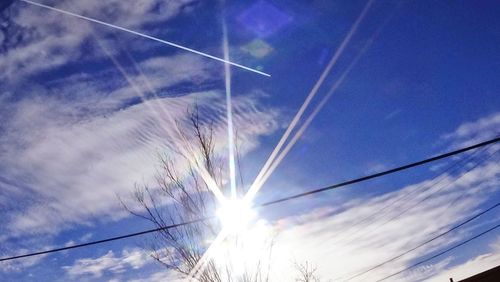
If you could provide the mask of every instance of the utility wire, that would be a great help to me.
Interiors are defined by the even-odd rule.
[[[383,226],[393,221],[413,208],[417,206],[435,194],[446,188],[465,176],[469,173],[474,169],[494,155],[497,151],[484,157],[479,160],[472,166],[459,176],[450,182],[434,191],[416,203],[407,208],[406,208],[382,223],[378,225],[374,228],[362,233],[362,237],[369,238],[371,233],[373,233]],[[364,229],[359,229],[349,236],[343,238],[349,238],[351,239],[343,244],[349,244],[357,240],[361,240],[360,236],[356,236]],[[467,195],[467,190],[465,190],[458,196],[454,200],[447,204],[447,207],[451,207],[464,196]],[[469,156],[465,159],[466,163],[471,159],[475,157],[475,155],[480,153],[486,151],[488,147],[484,147],[479,150],[474,152],[474,154]],[[340,276],[343,277],[350,277],[354,275],[358,274],[359,271],[354,271],[348,274]],[[443,181],[447,177],[444,177],[435,183],[430,185],[431,187],[436,185]],[[417,188],[413,191],[418,191],[418,186]],[[404,208],[401,205],[399,209]],[[368,224],[369,227],[372,224]],[[361,245],[360,248],[364,248]],[[428,189],[423,192],[430,190]],[[340,240],[341,242],[345,240]]]
[[[442,159],[463,153],[471,150],[489,145],[500,141],[500,137],[496,137],[496,138],[466,147],[412,163],[388,170],[370,175],[336,184],[330,186],[291,196],[257,205],[256,207],[262,207],[272,205],[286,201],[318,193],[350,185],[397,172],[405,170]],[[204,221],[215,218],[213,216],[209,216],[194,220],[143,231],[109,238],[75,245],[66,247],[58,248],[42,251],[29,253],[21,255],[0,258],[0,262],[5,261],[57,252],[99,244],[143,235],[173,228],[179,227]]]
[[[419,166],[459,154],[468,151],[488,145],[493,144],[500,141],[500,137],[496,137],[490,140],[479,143],[453,151],[449,152],[426,159],[405,165],[377,173],[354,179],[350,180],[344,182],[321,188],[290,196],[276,200],[264,203],[258,206],[266,206],[271,205],[290,200],[326,191],[331,190],[361,182],[363,182],[367,180],[376,178],[415,167]]]
[[[346,282],[379,268],[388,263],[396,260],[411,252],[444,236],[455,230],[476,219],[482,215],[491,211],[500,206],[500,202],[497,202],[496,204],[481,212],[480,212],[464,221],[440,234],[435,236],[420,244],[404,252],[385,261],[366,270],[352,276],[345,280],[344,281]]]
[[[78,248],[99,244],[128,238],[138,236],[170,229],[196,223],[205,221],[214,218],[213,216],[209,217],[205,217],[194,220],[176,224],[166,226],[148,230],[143,231],[104,239],[80,244],[77,244],[70,246],[58,248],[42,251],[24,254],[10,257],[0,258],[0,262],[5,261],[35,256],[58,252]]]
[[[432,180],[432,184],[428,184],[422,183],[401,196],[396,198],[392,201],[382,207],[359,220],[356,221],[349,225],[348,230],[343,230],[339,233],[337,233],[337,238],[340,234],[344,234],[350,230],[355,230],[348,236],[344,236],[347,238],[351,238],[356,235],[358,231],[364,229],[364,228],[361,224],[374,219],[380,214],[384,214],[389,208],[396,205],[405,199],[424,189],[427,191],[432,187],[439,184],[445,179],[447,173],[456,173],[462,166],[466,164],[482,151],[486,150],[487,147],[484,147],[480,150],[474,151],[472,154],[455,162],[445,169],[440,172]],[[427,185],[428,189],[425,189]],[[372,225],[369,222],[368,225]],[[353,228],[355,227],[361,227],[359,228]]]
[[[368,232],[364,232],[364,236],[366,237],[376,231],[381,227],[395,220],[403,215],[412,209],[418,206],[422,203],[430,199],[431,197],[447,188],[465,176],[473,170],[477,168],[480,164],[488,159],[493,156],[496,152],[483,158],[471,167],[467,169],[464,173],[459,176],[452,181],[438,188],[437,190],[430,193],[426,196],[415,203],[405,208],[395,215],[391,217],[386,221],[377,226],[373,229]],[[359,236],[353,236],[359,234],[359,232],[352,235],[350,240],[345,244],[349,244],[353,242],[357,239],[359,239]],[[456,200],[460,199],[463,194],[462,193]],[[449,202],[449,207],[451,204]]]
[[[500,227],[500,224],[498,224],[493,227],[474,236],[464,241],[445,250],[426,259],[418,262],[404,269],[394,273],[376,281],[377,282],[379,282],[387,279],[417,266],[431,260],[451,251],[476,239]]]

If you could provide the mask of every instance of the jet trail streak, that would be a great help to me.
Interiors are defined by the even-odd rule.
[[[221,62],[232,65],[239,68],[259,74],[265,76],[270,77],[271,75],[267,73],[248,67],[242,65],[237,63],[231,62],[221,58],[187,47],[168,41],[139,32],[99,20],[81,15],[53,7],[39,3],[28,0],[20,0],[20,1],[33,5],[68,15],[81,19],[106,26],[126,32],[145,38],[155,41],[177,48]]]
[[[267,173],[269,169],[273,164],[276,157],[292,132],[312,100],[336,63],[354,34],[357,30],[360,24],[366,15],[374,0],[368,0],[359,16],[358,17],[343,40],[333,56],[308,95],[299,110],[296,114],[285,132],[258,175],[252,184],[245,198],[251,201],[262,186],[263,182],[262,179]]]

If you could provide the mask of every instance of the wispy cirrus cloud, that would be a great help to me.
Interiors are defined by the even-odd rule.
[[[118,274],[133,269],[137,270],[144,266],[147,262],[147,255],[144,251],[137,249],[123,250],[120,254],[116,254],[112,251],[110,251],[104,255],[94,259],[85,258],[76,260],[73,265],[63,266],[64,269],[69,277],[73,279],[85,277],[98,278],[107,272],[113,274]]]
[[[400,254],[459,223],[491,205],[488,201],[498,190],[500,182],[500,170],[497,157],[482,162],[467,173],[463,170],[459,173],[444,173],[434,180],[430,179],[404,187],[396,191],[360,201],[355,199],[347,202],[341,207],[318,207],[309,212],[280,219],[271,224],[277,235],[272,246],[270,269],[270,281],[292,281],[298,276],[292,263],[306,261],[311,265],[316,266],[318,276],[327,280],[342,281],[361,271],[365,270],[386,260]],[[493,242],[490,248],[486,248],[485,253],[464,263],[455,260],[453,254],[431,261],[394,278],[394,281],[438,281],[445,276],[462,278],[483,270],[498,263],[498,242]],[[391,274],[404,268],[427,256],[468,238],[499,216],[500,212],[495,210],[482,218],[481,222],[473,222],[450,234],[420,248],[390,263],[352,281],[375,280]],[[174,279],[173,273],[165,269],[154,274],[145,280],[155,277]],[[483,159],[482,157],[468,162],[467,167]],[[369,221],[353,226],[365,217],[370,217]],[[411,206],[413,207],[403,214],[400,212]],[[393,206],[389,209],[383,209],[389,205]],[[383,211],[378,214],[373,214],[378,211]]]
[[[485,253],[472,258],[468,260],[463,263],[456,265],[446,265],[442,267],[437,268],[435,272],[436,274],[427,278],[427,281],[445,281],[450,278],[454,278],[454,281],[459,281],[463,279],[467,278],[500,265],[500,238],[497,237],[496,241],[490,244],[490,249]]]
[[[1,55],[0,67],[3,71],[0,78],[5,83],[15,83],[19,81],[24,81],[30,76],[68,64],[74,64],[84,61],[88,62],[96,57],[102,57],[103,55],[96,46],[88,45],[89,41],[96,35],[96,27],[86,22],[23,3],[19,1],[10,7],[11,11],[9,19],[15,23],[12,28],[20,30],[22,39],[15,46],[11,46]],[[60,2],[42,1],[46,4],[55,6],[81,14],[91,15],[97,18],[105,19],[110,22],[136,29],[140,31],[153,23],[165,22],[184,12],[190,11],[190,6],[194,1],[189,0],[183,1],[159,2],[154,0],[137,2],[133,1],[101,1],[93,0],[84,2],[78,1],[66,1]],[[113,30],[103,29],[100,32],[109,33],[117,33]]]
[[[215,116],[217,143],[225,147],[224,100],[217,83],[221,69],[192,55],[174,53],[168,56],[142,53],[137,63],[160,97],[154,97],[144,79],[125,57],[126,53],[107,37],[113,31],[59,15],[47,16],[48,11],[15,3],[13,21],[25,28],[26,36],[20,43],[0,55],[0,86],[0,108],[2,115],[0,126],[0,175],[2,214],[2,240],[20,236],[55,234],[79,225],[93,225],[104,215],[106,221],[126,217],[119,205],[115,194],[129,191],[135,182],[147,182],[155,171],[156,153],[167,151],[176,141],[164,131],[174,125],[163,113],[168,112],[177,120],[186,120],[186,109],[196,103]],[[375,198],[349,201],[342,209],[318,208],[298,218],[286,218],[277,223],[282,230],[275,252],[276,273],[290,273],[290,257],[307,259],[319,266],[320,275],[325,278],[344,277],[377,263],[402,251],[475,212],[485,203],[498,185],[498,164],[492,159],[462,177],[457,174],[443,174],[441,185],[450,184],[441,192],[431,182],[415,184]],[[88,15],[141,31],[164,33],[169,30],[149,30],[151,22],[165,22],[191,9],[190,1],[141,1],[92,1],[43,2],[61,8]],[[243,153],[259,146],[259,137],[273,132],[276,128],[277,110],[261,108],[262,93],[256,91],[233,99],[240,136],[246,141]],[[100,257],[80,260],[64,269],[74,278],[83,276],[100,277],[105,273],[118,273],[145,265],[124,260],[132,254],[112,252]],[[458,147],[489,138],[499,125],[498,112],[477,121],[464,124],[440,139],[451,147]],[[372,231],[353,240],[350,225],[402,196],[423,186],[431,188],[400,204],[407,205],[431,195],[429,199],[404,216],[387,224],[383,219],[398,214],[398,205],[362,227]],[[466,237],[473,228],[468,228],[449,238],[438,241],[387,267],[372,273],[376,276],[381,276],[408,265],[418,257]],[[412,273],[411,280],[421,279],[454,268],[455,261],[450,257],[425,266],[425,271]],[[123,79],[99,44],[109,48],[110,54],[123,64],[133,86]],[[496,261],[496,248],[473,260],[470,265],[487,265]],[[77,67],[82,64],[97,66],[90,71],[66,72],[63,66]],[[39,262],[38,258],[16,266],[16,271]],[[463,197],[452,209],[445,209],[450,199]],[[57,78],[44,79],[48,71],[60,72]],[[157,273],[147,279],[165,279],[169,274]],[[38,77],[44,77],[42,86],[30,80]],[[141,92],[150,100],[145,104],[139,97]],[[149,50],[152,45],[144,44],[139,51]],[[3,244],[2,248],[12,248],[10,244]],[[180,92],[182,97],[172,98]]]
[[[306,261],[318,267],[318,275],[326,279],[343,280],[404,252],[442,232],[494,204],[500,183],[500,167],[498,163],[498,154],[492,153],[500,148],[496,145],[469,157],[457,169],[444,172],[432,179],[428,179],[376,197],[349,200],[340,207],[317,207],[310,212],[299,216],[293,215],[277,222],[276,226],[280,231],[273,249],[273,279],[292,280],[295,274],[291,269],[292,261]],[[479,232],[498,218],[500,211],[494,211],[450,234],[422,247],[363,276],[358,277],[351,281],[375,280],[391,274],[404,268],[427,256],[463,240]],[[436,281],[452,272],[458,274],[454,277],[464,277],[492,266],[497,262],[498,249],[485,250],[485,254],[464,264],[454,258],[452,253],[427,263],[403,274],[394,277],[395,281],[419,281],[435,277]],[[469,139],[478,134],[489,119],[480,119],[476,123],[466,123]],[[465,141],[465,137],[449,134],[443,136],[457,136],[455,140],[449,137],[448,142]],[[473,242],[479,246],[484,244]]]
[[[452,132],[442,135],[441,140],[445,142],[450,142],[452,147],[459,147],[468,146],[491,138],[496,137],[500,134],[500,112],[496,112],[481,118],[475,121],[466,122],[462,124]]]
[[[154,273],[144,278],[136,279],[129,280],[129,282],[159,282],[168,281],[179,282],[184,280],[180,278],[175,273],[166,271],[160,271],[155,273]]]
[[[67,118],[67,107],[63,101],[45,99],[40,103],[29,101],[24,101],[18,105],[17,115],[10,120],[14,126],[13,133],[1,137],[3,155],[2,174],[9,179],[23,179],[16,182],[31,189],[16,197],[21,198],[30,194],[37,195],[22,213],[10,215],[6,228],[15,231],[23,232],[31,229],[53,233],[64,228],[67,223],[88,223],[88,219],[99,214],[118,215],[122,212],[115,194],[130,191],[135,183],[152,178],[158,161],[157,154],[168,150],[177,141],[167,134],[159,124],[169,127],[176,126],[164,116],[159,117],[155,114],[166,110],[178,121],[187,120],[187,109],[197,103],[201,108],[220,116],[224,109],[223,96],[214,92],[196,94],[175,98],[167,98],[156,100],[148,106],[144,103],[138,104],[122,110],[82,120]],[[258,136],[272,132],[275,127],[276,112],[259,110],[257,96],[246,96],[235,99],[235,121],[240,129],[240,136],[246,143],[243,153],[257,145]],[[225,121],[223,115],[216,120],[215,128],[218,144],[223,146]]]
[[[173,127],[186,125],[187,109],[196,105],[214,119],[215,137],[220,150],[225,146],[226,138],[225,104],[222,89],[222,66],[193,55],[174,51],[171,55],[144,53],[148,44],[141,44],[139,60],[104,35],[114,30],[96,32],[93,26],[83,22],[76,28],[71,23],[80,22],[60,15],[46,16],[47,11],[35,11],[36,8],[17,3],[12,8],[12,20],[32,33],[14,46],[1,54],[0,66],[3,70],[0,80],[4,82],[0,91],[0,111],[2,115],[0,143],[1,160],[0,171],[0,198],[2,213],[2,254],[18,254],[18,249],[43,249],[50,245],[50,237],[81,225],[91,226],[102,221],[117,220],[129,215],[120,205],[116,195],[128,195],[136,183],[148,183],[157,169],[158,154],[177,149],[179,139],[172,135]],[[151,1],[138,3],[124,1],[75,3],[69,1],[57,4],[61,8],[88,15],[139,30],[154,22],[164,22],[192,10],[192,1],[177,1],[170,3]],[[243,154],[257,147],[261,136],[272,133],[276,128],[278,113],[275,109],[263,108],[260,101],[267,95],[254,89],[234,99],[234,120],[243,143],[241,148]],[[89,70],[81,67],[82,62],[97,66]],[[45,78],[49,71],[62,74]],[[28,244],[34,236],[39,239],[36,244]],[[80,71],[64,71],[69,66]],[[2,270],[10,271],[12,267]]]
[[[329,214],[323,209],[313,211],[307,216],[308,220],[299,221],[294,216],[279,223],[282,229],[274,247],[275,257],[273,261],[278,261],[277,273],[290,273],[287,269],[291,260],[307,260],[317,265],[319,274],[325,278],[346,278],[403,252],[452,226],[477,212],[480,208],[497,189],[499,182],[500,169],[496,163],[499,160],[491,161],[472,171],[464,178],[457,180],[458,176],[447,176],[445,182],[425,192],[417,192],[414,197],[401,202],[389,210],[379,215],[373,215],[372,213],[383,208],[390,203],[415,189],[421,189],[420,185],[413,185],[383,196],[367,200],[339,213]],[[439,249],[449,244],[470,236],[470,230],[466,230],[435,241],[398,260],[376,270],[364,277],[379,278],[404,268],[420,257]],[[435,193],[431,197],[402,216],[395,218],[403,209],[428,196],[431,193]],[[354,228],[350,225],[370,215],[374,216],[367,222]],[[436,193],[436,188],[451,184],[443,191]],[[451,207],[449,202],[460,197],[462,198]],[[397,279],[405,279],[400,275]]]

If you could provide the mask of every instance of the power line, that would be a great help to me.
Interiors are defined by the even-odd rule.
[[[65,247],[58,248],[42,251],[24,254],[15,256],[0,258],[0,262],[22,258],[47,254],[57,252],[78,248],[99,244],[128,238],[147,234],[161,231],[196,223],[208,220],[214,218],[213,216],[211,217],[205,217],[194,220],[176,224],[166,226],[148,230],[143,231],[104,239]]]
[[[261,204],[260,206],[267,206],[294,199],[330,190],[336,189],[341,187],[350,185],[376,178],[415,167],[419,166],[459,154],[468,151],[488,145],[493,144],[500,141],[500,137],[496,137],[490,140],[479,143],[453,151],[449,152],[426,159],[405,165],[384,171],[344,182],[321,188],[302,193],[272,201]]]
[[[433,259],[451,251],[461,246],[466,244],[471,241],[480,237],[500,227],[500,224],[498,224],[493,227],[474,236],[460,243],[445,250],[426,259],[418,262],[404,269],[378,280],[375,282],[379,282],[387,279],[417,266]]]
[[[387,220],[378,225],[374,228],[360,234],[364,237],[369,238],[371,233],[373,233],[383,226],[395,220],[410,210],[421,204],[423,202],[459,180],[465,176],[496,153],[495,152],[484,157],[477,161],[474,165],[470,167],[463,173],[459,176],[455,178],[450,182],[441,187],[434,191],[416,203],[402,210],[399,210],[405,206],[400,206],[396,215],[391,217]],[[363,229],[359,229],[349,236],[344,238],[350,238],[350,240],[343,244],[349,244],[357,240],[361,240],[360,236],[355,236],[361,233],[357,231],[363,231]],[[451,207],[466,194],[467,190],[463,190],[458,197],[457,197],[452,201],[446,204],[446,208]],[[487,150],[488,147],[484,147],[480,150],[476,151],[466,159],[462,159],[461,161],[456,163],[455,165],[463,161],[466,163],[476,155]],[[351,275],[357,275],[359,271],[355,271],[348,274],[343,275],[340,277],[350,277],[347,281],[352,279]],[[433,184],[430,184],[431,187],[436,185],[446,179],[446,177],[442,177],[441,179]],[[414,192],[418,192],[418,187],[414,189]],[[425,190],[424,192],[429,190],[430,189]]]
[[[500,206],[500,201],[494,205],[483,211],[473,216],[453,227],[440,234],[435,236],[420,244],[400,254],[389,259],[370,268],[366,270],[352,276],[343,281],[349,281],[355,278],[365,274],[379,268],[388,263],[394,261],[415,250],[437,239],[446,235],[455,230],[476,219],[482,215],[491,211]]]
[[[342,230],[340,234],[344,233],[368,221],[376,218],[379,214],[383,214],[386,210],[418,192],[422,189],[425,189],[424,192],[430,190],[434,186],[439,184],[446,179],[446,174],[458,172],[460,168],[474,158],[476,154],[478,154],[486,149],[488,147],[484,147],[480,150],[476,151],[475,150],[473,154],[466,157],[455,162],[447,168],[442,171],[436,176],[432,180],[431,184],[420,183],[416,188],[412,189],[406,193],[390,202],[374,212],[372,212],[367,216],[349,225],[348,230]],[[360,231],[365,228],[361,227],[362,228],[356,228],[349,236],[345,236],[345,238],[353,238]],[[396,217],[398,217],[407,211],[401,211]],[[477,164],[470,169],[469,168],[465,174],[477,166]],[[396,218],[393,217],[391,217],[388,222]],[[369,227],[373,223],[368,223]],[[339,233],[336,234],[338,237]],[[433,192],[433,194],[437,192]],[[424,188],[429,187],[426,189]]]
[[[386,221],[382,223],[375,228],[370,230],[371,231],[366,233],[371,234],[377,230],[381,227],[387,224],[392,222],[403,215],[407,212],[414,208],[418,206],[422,203],[426,201],[436,194],[447,188],[465,176],[479,166],[483,162],[491,157],[496,153],[494,153],[485,157],[480,160],[475,164],[469,168],[462,174],[448,183],[443,186],[439,187],[437,190],[430,193],[426,196],[415,203],[403,209],[395,215],[391,217]],[[349,240],[346,244],[351,243],[356,240],[360,236],[354,237],[360,232],[358,232],[351,236],[351,240]],[[448,206],[450,206],[456,201],[461,198],[464,193],[463,193],[452,202],[448,203]],[[365,232],[364,236],[366,237],[367,235]]]
[[[496,137],[496,138],[463,148],[426,159],[381,172],[355,179],[336,184],[330,186],[291,196],[257,205],[256,207],[263,207],[302,197],[342,187],[376,178],[425,164],[463,153],[471,150],[489,145],[500,141],[500,137]],[[46,254],[93,245],[134,237],[169,229],[213,219],[214,216],[200,218],[195,220],[166,226],[129,234],[109,238],[65,247],[36,252],[15,256],[0,258],[0,262],[5,261],[34,256]]]

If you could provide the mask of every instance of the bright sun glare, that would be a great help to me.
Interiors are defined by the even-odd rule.
[[[219,265],[230,268],[235,277],[248,273],[252,273],[264,265],[268,265],[271,262],[267,255],[269,251],[269,238],[271,235],[270,229],[265,220],[259,220],[256,211],[252,209],[251,203],[242,199],[227,199],[217,211],[217,215],[222,225],[223,231],[226,235],[225,239],[215,245],[210,255],[215,261]]]
[[[240,233],[245,231],[249,226],[252,220],[256,218],[256,213],[251,207],[250,203],[241,199],[230,199],[225,202],[217,211],[217,215],[222,224],[222,227],[230,233]]]

